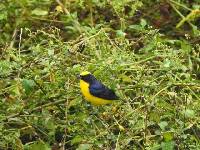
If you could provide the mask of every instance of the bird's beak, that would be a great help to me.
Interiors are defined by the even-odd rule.
[[[77,79],[81,79],[80,75],[76,75]]]

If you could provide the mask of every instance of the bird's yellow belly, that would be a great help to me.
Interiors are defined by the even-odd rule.
[[[112,102],[112,100],[107,100],[100,98],[94,96],[90,94],[89,89],[89,84],[82,80],[80,80],[80,85],[81,91],[86,100],[90,102],[95,105],[101,105],[108,104]]]

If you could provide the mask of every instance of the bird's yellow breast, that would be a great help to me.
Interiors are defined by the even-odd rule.
[[[86,82],[82,80],[80,80],[80,85],[81,91],[86,100],[90,102],[95,105],[101,105],[108,104],[112,102],[112,100],[108,100],[96,97],[90,94],[89,88],[89,84]]]

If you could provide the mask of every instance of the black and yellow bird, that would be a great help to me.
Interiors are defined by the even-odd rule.
[[[80,73],[80,88],[82,93],[86,100],[90,102],[95,105],[102,105],[111,103],[115,100],[116,100],[120,99],[116,95],[113,90],[110,89],[103,84],[94,77],[90,72],[86,71]]]

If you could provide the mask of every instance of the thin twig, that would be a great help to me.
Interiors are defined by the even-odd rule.
[[[167,86],[165,87],[160,90],[154,95],[153,96],[151,99],[152,100],[151,105],[152,107],[157,101],[155,99],[157,96],[171,86]]]
[[[186,94],[184,97],[185,97],[185,107],[183,119],[183,123],[184,127],[183,127],[185,130],[186,126],[186,112],[188,103]],[[183,145],[184,145],[184,149],[186,149],[186,144],[184,140]],[[184,135],[184,130],[183,133]]]
[[[61,0],[56,0],[56,1],[62,8],[65,13],[65,14],[70,15],[70,13],[65,7],[62,2],[59,1]]]
[[[53,102],[49,102],[49,103],[38,106],[30,110],[26,110],[22,112],[17,113],[9,116],[4,119],[4,120],[8,120],[12,118],[18,117],[18,116],[26,114],[30,114],[34,112],[42,109],[46,107],[53,106],[51,105],[56,105],[61,103],[65,103],[64,102],[75,98],[73,97],[74,98],[69,98],[58,100]]]
[[[41,110],[43,108],[50,106],[59,104],[64,102],[70,99],[62,99],[57,101],[46,103],[48,104],[44,104],[40,106],[36,107],[31,110],[28,111],[29,114],[35,111]]]
[[[193,10],[184,5],[172,0],[169,0],[169,1],[174,3],[175,4],[184,8],[190,11],[191,11]]]
[[[182,15],[182,14],[171,2],[170,4],[172,7],[182,19],[182,20],[186,20],[188,24],[192,27],[193,25],[188,19],[187,21],[184,15]]]
[[[187,89],[189,89],[192,94],[199,100],[200,98],[188,85],[186,85]],[[176,75],[171,73],[171,74],[181,82],[184,84],[182,80],[177,76]]]
[[[20,59],[21,47],[22,35],[23,29],[21,27],[20,32],[19,38],[18,51],[18,55]]]
[[[119,141],[120,133],[121,132],[119,132],[116,143],[115,150],[118,150]]]
[[[10,42],[9,48],[13,48],[14,43],[15,43],[17,32],[17,28],[15,28],[13,32],[12,39],[11,44]]]
[[[32,20],[38,20],[50,22],[61,23],[65,23],[65,21],[55,20],[43,18],[35,17],[31,17],[27,19]]]
[[[82,33],[82,28],[81,30],[80,25],[78,21],[74,19],[72,15],[70,13],[65,7],[63,3],[59,0],[56,0],[56,1],[62,8],[64,12],[64,13],[70,17],[72,18],[70,19],[73,19],[74,24],[75,26],[74,27],[80,32],[78,33]]]

